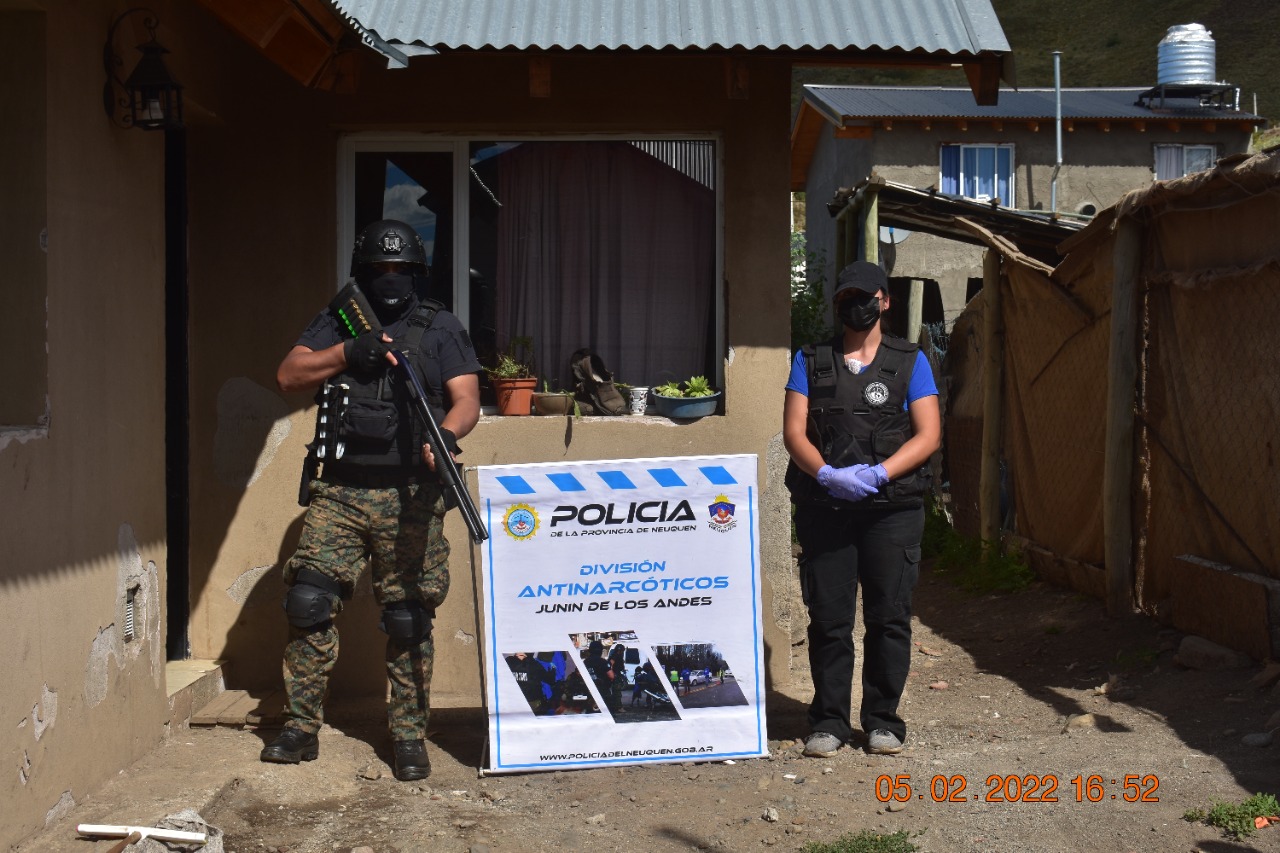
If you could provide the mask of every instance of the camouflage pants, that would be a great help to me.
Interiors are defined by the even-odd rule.
[[[416,600],[429,609],[442,604],[450,587],[447,560],[450,548],[442,532],[446,506],[438,485],[424,484],[382,489],[359,488],[312,481],[310,503],[296,551],[285,568],[285,583],[292,585],[299,570],[309,567],[340,583],[344,599],[349,597],[366,564],[371,566],[373,591],[380,606]],[[313,733],[320,729],[329,676],[338,658],[340,636],[333,621],[317,629],[291,628],[284,656],[285,711],[286,726]],[[421,642],[405,646],[388,638],[386,649],[386,671],[391,687],[387,719],[393,740],[423,739],[427,728],[434,647],[430,632]],[[334,601],[333,616],[342,610],[342,601]]]

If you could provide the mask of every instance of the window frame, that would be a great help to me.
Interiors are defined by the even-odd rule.
[[[419,152],[445,152],[453,154],[454,223],[453,234],[453,312],[469,329],[471,316],[470,283],[466,275],[470,267],[470,147],[475,142],[631,141],[650,140],[661,141],[706,140],[715,144],[715,192],[713,309],[715,334],[712,344],[716,367],[715,386],[724,388],[727,313],[724,286],[724,226],[725,212],[723,135],[719,133],[612,133],[608,134],[506,133],[445,134],[364,131],[341,134],[337,148],[337,238],[335,246],[335,293],[349,278],[351,249],[356,233],[354,215],[356,155],[390,149]]]
[[[964,156],[966,149],[991,149],[996,152],[997,162],[999,149],[1007,149],[1009,153],[1009,171],[1008,175],[1009,195],[1009,203],[1007,207],[1016,208],[1017,196],[1016,161],[1016,143],[1005,143],[943,142],[939,144],[938,156],[939,180],[938,187],[942,186],[945,179],[943,156],[944,149],[951,147],[958,149],[959,161],[957,179],[959,190],[959,196],[967,199],[984,202],[989,200],[967,195],[964,191],[965,187]]]
[[[1171,180],[1189,175],[1187,164],[1187,155],[1189,150],[1196,149],[1205,149],[1209,151],[1211,164],[1216,164],[1220,156],[1220,146],[1216,143],[1206,142],[1198,143],[1155,143],[1152,147],[1152,168],[1153,180]],[[1163,149],[1178,149],[1180,161],[1180,175],[1161,178],[1159,174],[1159,153]]]

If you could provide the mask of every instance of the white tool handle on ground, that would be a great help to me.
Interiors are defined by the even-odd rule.
[[[142,838],[153,838],[160,841],[194,844],[204,844],[207,839],[205,833],[183,831],[141,826],[79,824],[76,831],[83,835],[88,835],[110,837],[126,837],[135,832],[140,833]]]

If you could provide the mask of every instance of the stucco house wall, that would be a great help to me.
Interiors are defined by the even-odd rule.
[[[0,515],[5,554],[0,561],[0,615],[5,651],[0,657],[0,715],[3,719],[0,848],[55,819],[99,783],[151,749],[165,735],[166,703],[162,617],[166,564],[164,439],[163,140],[161,136],[113,128],[104,113],[102,47],[112,7],[90,2],[58,4],[57,14],[0,7],[1,107],[25,135],[0,134],[0,190],[6,234],[2,250],[6,268],[0,295],[24,308],[6,312],[6,338],[22,347],[6,352],[4,372],[42,387],[43,422],[0,424]],[[133,589],[135,638],[125,638],[125,603]],[[6,262],[25,257],[15,270]]]

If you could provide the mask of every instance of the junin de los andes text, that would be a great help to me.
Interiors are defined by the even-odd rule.
[[[649,599],[628,599],[626,600],[579,602],[542,604],[534,613],[555,613],[613,610],[626,610],[647,609],[650,605]],[[713,600],[711,596],[656,599],[653,604],[654,609],[670,607],[710,606]]]

